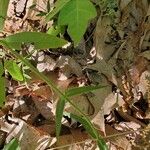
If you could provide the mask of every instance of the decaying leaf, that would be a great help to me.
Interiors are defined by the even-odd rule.
[[[8,124],[7,122],[3,122],[1,119],[1,129],[7,132],[8,132],[8,136],[6,140],[7,142],[7,143],[14,137],[15,137],[19,140],[19,144],[21,148],[21,149],[26,150],[36,149],[38,150],[43,149],[49,146],[51,142],[51,145],[55,139],[55,138],[50,137],[49,135],[44,132],[42,132],[39,130],[29,125],[23,121],[19,119],[14,119],[13,118],[14,122],[18,122],[18,125],[14,124]]]

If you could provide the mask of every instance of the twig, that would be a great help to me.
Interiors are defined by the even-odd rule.
[[[128,131],[121,133],[110,135],[103,137],[103,139],[108,140],[108,139],[115,138],[119,136],[122,136],[133,133],[146,130],[146,129],[137,129],[139,130],[132,131]],[[62,149],[63,148],[72,146],[78,144],[82,144],[86,142],[88,140],[97,141],[93,139],[94,140],[90,139],[86,139],[86,140],[78,142],[77,142],[70,144],[65,145],[56,147],[54,148],[46,148],[45,150],[51,149],[50,150]],[[147,129],[148,130],[150,129],[150,128],[149,126]]]

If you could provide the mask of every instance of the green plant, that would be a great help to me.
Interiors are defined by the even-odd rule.
[[[9,5],[9,0],[0,0],[0,31],[4,30],[3,29],[4,24],[7,13],[8,3]]]
[[[14,79],[18,81],[23,81],[24,79],[22,71],[19,67],[16,60],[20,60],[23,64],[29,67],[31,71],[41,78],[44,81],[58,94],[60,98],[57,105],[56,112],[56,134],[58,139],[61,129],[61,122],[65,105],[68,101],[80,114],[80,116],[76,116],[75,114],[71,114],[71,117],[82,123],[85,128],[92,138],[96,140],[98,145],[100,149],[104,150],[108,149],[105,142],[98,132],[94,127],[89,118],[70,100],[71,96],[89,92],[101,88],[105,87],[100,85],[96,86],[90,86],[77,88],[69,89],[64,93],[54,85],[52,81],[51,81],[43,74],[38,71],[28,60],[18,53],[23,45],[28,44],[33,44],[35,49],[39,50],[44,49],[61,47],[68,42],[65,40],[49,34],[38,32],[23,32],[12,35],[0,39],[0,43],[3,47],[4,53],[12,54],[14,60],[7,60],[0,64],[0,81],[4,82],[4,78],[3,76],[4,70],[7,70],[12,77]],[[55,16],[59,11],[58,22],[58,26],[68,26],[67,32],[70,36],[74,42],[74,45],[77,46],[86,30],[88,23],[88,21],[96,16],[96,10],[94,6],[90,0],[58,0],[55,5],[53,11],[47,14],[46,19],[48,20]],[[5,88],[4,83],[0,88],[4,92],[0,96],[0,98],[3,102],[5,98]],[[67,16],[67,11],[69,13]]]
[[[7,144],[5,146],[3,149],[4,150],[21,150],[17,140],[15,138],[13,139]]]
[[[46,19],[48,21],[51,19],[59,12],[58,19],[58,25],[61,26],[67,26],[67,31],[71,38],[74,41],[74,45],[77,46],[84,34],[86,30],[88,23],[89,20],[95,17],[96,17],[96,10],[94,6],[90,0],[58,0],[55,4],[55,8],[51,12],[47,14]]]
[[[0,106],[2,106],[5,101],[5,77],[3,76],[4,70],[4,68],[2,62],[0,62],[0,92],[1,90],[0,95]]]
[[[37,71],[37,69],[33,66],[26,60],[16,52],[12,50],[10,51],[26,65],[30,67],[31,71],[35,73],[37,75],[44,81],[56,92],[57,92],[60,97],[60,99],[57,105],[56,112],[56,132],[57,138],[58,138],[60,131],[61,126],[61,122],[63,114],[64,107],[66,102],[68,102],[80,113],[82,117],[78,116],[76,116],[76,120],[77,120],[83,124],[86,129],[90,129],[86,131],[97,141],[97,142],[101,150],[106,149],[107,149],[106,143],[104,141],[92,124],[86,115],[69,99],[69,96],[71,96],[84,93],[87,92],[95,90],[99,88],[103,88],[103,86],[86,87],[82,87],[80,91],[80,88],[77,88],[66,91],[66,93],[62,93],[60,89],[59,89],[43,74]]]
[[[103,14],[103,15],[107,15],[113,18],[114,18],[115,14],[116,9],[117,11],[118,5],[117,3],[119,2],[116,0],[98,0],[99,4],[101,8],[101,10]]]

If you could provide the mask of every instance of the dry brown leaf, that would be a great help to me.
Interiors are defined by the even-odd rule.
[[[132,80],[134,86],[135,86],[139,83],[141,75],[147,68],[148,65],[150,64],[145,58],[141,57],[137,57],[136,60],[129,71],[130,72],[130,76]]]
[[[122,10],[126,8],[124,7],[128,7],[126,6],[133,0],[129,0],[123,1],[125,0],[119,0],[120,9]]]
[[[56,61],[54,59],[47,55],[44,55],[44,59],[43,57],[41,61],[41,57],[42,56],[38,57],[38,61],[37,68],[39,71],[40,72],[48,71],[47,72],[54,70],[55,64],[56,66]]]
[[[96,55],[98,59],[108,60],[112,54],[115,50],[115,45],[110,45],[111,41],[110,37],[112,33],[112,27],[110,26],[112,22],[111,18],[109,16],[103,17],[100,16],[100,17],[97,22],[96,29],[94,37],[95,37],[95,46],[97,53]],[[110,44],[105,44],[108,43]]]
[[[43,131],[37,129],[32,126],[29,125],[23,121],[19,119],[14,118],[13,120],[18,123],[18,125],[14,124],[8,124],[8,123],[1,120],[1,130],[8,132],[8,135],[6,141],[7,143],[14,137],[18,139],[19,140],[19,144],[22,150],[40,150],[44,149],[49,146],[51,142],[53,142],[54,139],[56,142],[55,138],[49,137],[51,136],[44,132],[41,132]]]
[[[124,150],[131,150],[131,146],[130,142],[125,138],[127,137],[121,136],[115,136],[117,137],[112,137],[108,140],[110,140],[110,143],[112,142],[113,143],[112,146],[114,144],[117,149],[120,148],[122,148]],[[109,125],[106,124],[105,129],[106,127],[106,134],[107,136],[112,135],[114,135],[120,133],[120,132],[113,128]],[[109,149],[110,148],[111,150],[111,144],[110,145]]]
[[[54,115],[52,111],[53,110],[53,106],[52,102],[48,99],[44,99],[40,97],[36,96],[32,97],[32,99],[33,100],[36,107],[40,114],[42,114],[42,116],[46,119],[50,120],[54,120]]]
[[[67,78],[64,79],[68,79],[72,74],[78,75],[76,76],[80,77],[84,74],[82,74],[82,69],[80,65],[75,61],[76,60],[69,56],[60,56],[56,63],[55,69],[56,67],[57,69],[57,67],[61,69],[62,74]]]
[[[94,111],[95,111],[94,108],[93,104],[91,103],[85,95],[76,95],[78,96],[74,96],[70,98],[73,103],[85,114],[89,116],[93,115]],[[80,115],[80,114],[76,109],[69,105],[71,104],[67,103],[65,108],[65,112],[66,110],[67,112],[75,114]]]

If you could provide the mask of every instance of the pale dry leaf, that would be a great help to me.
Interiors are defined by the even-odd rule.
[[[11,33],[23,31],[31,31],[35,30],[36,27],[34,26],[39,25],[40,27],[38,28],[41,28],[45,26],[46,24],[45,20],[43,16],[36,16],[41,12],[39,11],[46,12],[47,12],[47,0],[46,1],[44,0],[10,0],[8,9],[8,13],[7,14],[8,18],[6,18],[5,26],[4,31],[10,34]],[[54,21],[50,21],[47,26],[47,27],[51,27],[53,22]],[[14,2],[16,2],[16,12],[14,11]],[[32,9],[29,7],[34,5],[35,3],[35,7],[36,8]],[[53,2],[53,0],[50,0],[51,5]],[[26,5],[26,9],[25,6],[25,2],[27,2]],[[16,13],[18,14],[18,17],[17,18]],[[19,16],[22,13],[23,16]]]
[[[140,81],[138,85],[139,90],[143,93],[144,96],[147,92],[148,90],[148,82],[147,77],[150,77],[150,72],[149,71],[145,71],[145,73],[144,71],[140,77]]]
[[[131,146],[130,141],[127,140],[125,136],[116,136],[115,138],[115,135],[113,139],[113,137],[109,138],[110,143],[112,142],[115,146],[116,147],[118,148],[116,149],[120,148],[124,150],[131,150]],[[121,133],[109,125],[106,124],[105,129],[106,127],[106,136],[113,135]],[[110,145],[110,150],[111,148],[111,144]]]
[[[101,17],[101,15],[97,22],[95,34],[94,36],[95,40],[95,47],[97,52],[96,55],[98,59],[104,59],[105,61],[108,60],[115,50],[115,45],[109,44],[105,44],[107,43],[111,43],[111,41],[110,37],[112,33],[112,27],[110,26],[112,22],[111,18],[109,16]]]
[[[132,64],[132,68],[131,66],[129,70],[130,76],[131,78],[134,86],[138,84],[140,79],[141,74],[146,70],[147,70],[147,67],[150,63],[147,61],[149,60],[147,60],[143,57],[137,57],[137,60]]]
[[[78,77],[82,76],[82,69],[81,67],[72,57],[68,56],[60,56],[58,60],[56,62],[55,68],[57,68],[57,67],[61,69],[61,73],[65,75],[63,76],[67,76],[65,77],[68,78],[73,74],[77,75]]]
[[[38,20],[42,18],[41,16],[37,16],[37,14],[41,11],[45,11],[46,13],[47,9],[46,7],[47,7],[46,1],[47,2],[47,0],[45,1],[46,0],[28,0],[27,6],[26,15],[24,18],[30,19],[33,20]],[[30,9],[30,6],[34,5],[35,3],[35,8],[34,9]]]
[[[22,150],[40,150],[47,148],[50,144],[54,138],[50,137],[50,135],[46,134],[46,133],[39,130],[29,125],[20,119],[13,118],[15,119],[12,119],[16,122],[18,122],[18,125],[13,124],[9,124],[6,122],[5,122],[1,123],[1,129],[7,132],[8,132],[7,140],[6,138],[7,143],[14,137],[18,139],[19,140],[19,144]],[[38,148],[39,146],[40,148],[40,149]],[[0,121],[2,122],[2,120]],[[42,146],[42,149],[41,148]]]
[[[42,57],[43,60],[40,61],[39,59],[41,59],[41,55],[38,59],[37,69],[39,70],[39,72],[49,71],[47,72],[52,71],[53,71],[55,67],[56,63],[56,61],[54,59],[47,55],[45,55],[43,59]]]
[[[105,124],[104,115],[104,111],[102,107],[101,110],[95,115],[97,116],[94,116],[92,120],[91,120],[95,127],[101,131],[101,133],[102,131],[105,136]]]
[[[124,103],[123,97],[118,93],[110,93],[105,99],[103,106],[104,112],[104,114],[109,114],[111,110],[113,110],[118,107],[123,105]]]

